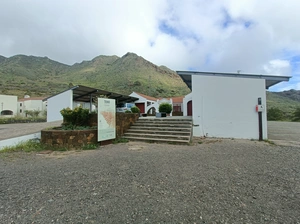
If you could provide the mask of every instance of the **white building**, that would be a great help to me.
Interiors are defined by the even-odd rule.
[[[193,92],[189,94],[184,98],[184,115],[190,115],[193,119],[193,135],[198,137],[202,136],[213,137],[235,138],[256,139],[267,139],[266,97],[266,89],[282,81],[288,81],[290,77],[286,76],[255,75],[247,74],[223,73],[197,72],[181,71],[176,71]],[[262,105],[258,107],[261,112],[256,112],[256,107],[260,101]],[[259,116],[261,116],[261,125],[259,125]]]
[[[157,98],[145,95],[145,94],[140,93],[136,92],[132,92],[130,95],[130,96],[138,98],[138,100],[134,102],[136,107],[137,106],[140,110],[140,113],[150,113],[154,111],[158,112],[159,105],[162,103],[168,103],[172,105],[173,109],[171,114],[171,116],[173,112],[183,112],[183,98],[185,97],[181,97],[161,98]]]
[[[47,102],[45,101],[43,101],[45,97],[32,97],[26,96],[22,99],[19,99],[18,102],[17,106],[18,108],[18,114],[25,117],[26,116],[26,112],[24,112],[28,110],[35,111],[40,111],[40,112],[39,116],[43,115],[44,112],[47,111]]]
[[[93,88],[80,85],[76,85],[62,92],[50,97],[43,100],[47,102],[47,122],[63,120],[63,118],[60,112],[62,109],[67,108],[73,109],[81,105],[83,108],[87,108],[91,111],[96,109],[94,105],[94,99],[100,97],[108,98],[116,100],[116,104],[123,103],[129,103],[134,102],[137,98],[119,94],[103,90]]]
[[[3,117],[11,117],[17,115],[17,96],[9,95],[0,95],[0,116]]]

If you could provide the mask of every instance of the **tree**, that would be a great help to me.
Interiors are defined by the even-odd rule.
[[[284,114],[283,116],[283,111],[276,107],[271,107],[273,108],[269,108],[267,111],[267,120],[270,121],[278,121],[283,120]]]
[[[300,121],[300,107],[296,108],[296,109],[293,114],[294,118],[293,116],[293,121]]]
[[[159,106],[159,112],[161,113],[165,112],[164,113],[170,114],[172,111],[172,105],[168,103],[161,103]]]

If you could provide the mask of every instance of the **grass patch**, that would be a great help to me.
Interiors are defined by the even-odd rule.
[[[86,145],[85,145],[80,149],[85,150],[91,150],[99,148],[98,147],[98,145],[96,144],[88,144]]]
[[[126,143],[130,140],[123,138],[119,138],[117,139],[116,139],[112,141],[114,145],[115,144],[122,143]]]
[[[16,144],[18,145],[3,147],[0,151],[0,153],[4,153],[21,152],[38,152],[46,150],[57,151],[67,151],[71,150],[67,147],[63,146],[51,146],[44,144],[40,143],[40,141],[38,140],[29,140]],[[76,149],[79,150],[88,150],[97,149],[99,145],[95,144],[88,144]]]
[[[274,145],[276,144],[272,141],[268,139],[267,139],[263,140],[263,141],[272,145]]]
[[[23,142],[16,144],[18,145],[4,147],[1,151],[0,149],[0,153],[15,152],[22,152],[20,151],[26,152],[30,152],[34,151],[36,152],[44,150],[46,150],[46,145],[41,144],[38,140],[31,140]]]

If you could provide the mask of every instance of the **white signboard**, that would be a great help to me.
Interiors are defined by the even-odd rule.
[[[102,141],[116,138],[116,107],[115,100],[113,99],[102,98],[98,98],[98,141]]]

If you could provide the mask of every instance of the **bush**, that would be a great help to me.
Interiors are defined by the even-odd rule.
[[[133,113],[129,110],[126,110],[125,113]]]
[[[298,107],[293,114],[293,121],[300,121],[300,107]]]
[[[60,112],[63,117],[65,126],[66,125],[70,125],[75,127],[78,126],[84,126],[88,124],[89,114],[89,109],[84,109],[80,106],[81,107],[76,107],[76,108],[72,110],[69,108],[65,108],[60,111]]]
[[[172,112],[172,105],[168,103],[163,103],[159,105],[159,112],[162,113],[164,112],[168,114]]]
[[[42,112],[38,110],[25,110],[26,115],[28,115],[32,117],[38,117],[38,115]]]
[[[140,109],[138,107],[134,106],[131,108],[131,112],[134,113],[140,113]]]
[[[284,115],[283,112],[283,111],[276,107],[273,107],[267,110],[267,120],[270,121],[278,121],[283,120]]]

